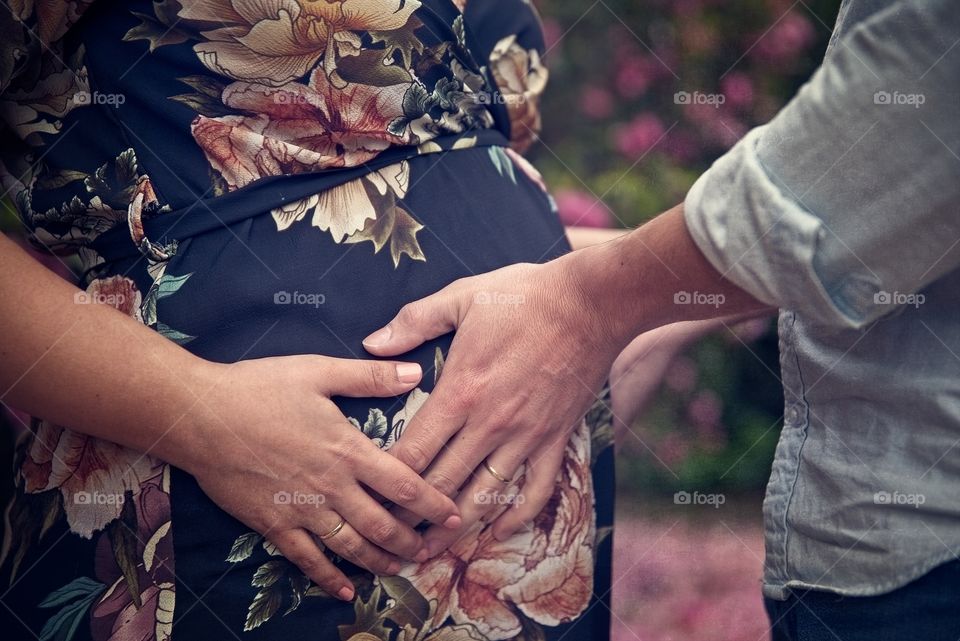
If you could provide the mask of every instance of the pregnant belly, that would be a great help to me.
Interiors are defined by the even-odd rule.
[[[158,301],[158,318],[165,325],[194,338],[184,346],[201,357],[223,362],[267,356],[310,353],[346,358],[369,358],[360,343],[365,336],[390,320],[404,304],[434,292],[456,279],[519,262],[543,262],[568,250],[563,231],[544,193],[517,168],[494,163],[489,149],[475,149],[421,157],[410,161],[406,188],[400,200],[377,200],[373,224],[392,215],[407,226],[401,251],[390,251],[393,235],[351,244],[312,224],[310,212],[281,231],[269,211],[236,225],[184,241],[166,269],[170,276],[188,276],[177,292]],[[250,530],[214,505],[185,471],[173,470],[171,480],[178,610],[190,613],[176,623],[182,638],[194,638],[217,623],[209,612],[226,621],[243,621],[254,592],[249,583],[264,555],[228,564],[225,560],[234,542]],[[334,398],[342,412],[363,426],[372,408],[382,411],[393,429],[434,386],[434,353],[448,351],[451,336],[431,341],[402,358],[419,362],[425,374],[419,390],[401,398]],[[312,620],[346,624],[354,617],[353,605],[319,601],[306,604],[297,617],[273,617],[270,638],[300,638],[297,633],[285,634],[280,626]],[[250,444],[252,450],[271,447],[268,440]],[[364,193],[386,193],[371,182]],[[341,207],[358,206],[342,197]],[[204,595],[200,606],[195,595]]]
[[[485,147],[419,157],[349,184],[304,203],[302,219],[296,220],[297,207],[288,207],[288,216],[263,214],[182,242],[179,253],[168,264],[167,275],[188,277],[177,293],[159,299],[158,318],[168,327],[194,338],[185,346],[201,357],[224,362],[273,355],[316,353],[341,357],[367,357],[359,341],[391,318],[406,303],[436,291],[456,279],[519,262],[543,262],[568,250],[563,230],[544,193],[501,153]],[[361,224],[364,231],[350,238],[343,235]],[[424,349],[420,357],[432,358]]]

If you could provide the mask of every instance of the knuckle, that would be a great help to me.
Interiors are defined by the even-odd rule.
[[[416,501],[420,496],[420,489],[416,483],[409,479],[404,478],[396,481],[394,485],[394,495],[396,500],[401,503],[406,504]]]
[[[441,493],[449,497],[453,495],[459,488],[458,483],[445,473],[441,472],[437,472],[428,477],[428,483]]]
[[[398,314],[397,318],[403,325],[418,326],[426,319],[426,309],[418,300],[407,304],[403,306]]]
[[[390,381],[387,375],[385,364],[374,361],[367,363],[368,374],[368,378],[374,390],[383,389]]]
[[[421,437],[411,437],[404,443],[401,439],[402,449],[400,447],[396,448],[396,454],[401,461],[416,471],[420,471],[426,468],[430,461],[429,451],[425,440]]]
[[[400,534],[400,530],[399,526],[395,520],[385,520],[374,525],[372,529],[372,539],[378,543],[388,543],[394,540]]]
[[[325,575],[326,567],[324,561],[326,560],[319,554],[300,554],[293,562],[306,574],[312,577]]]
[[[344,430],[342,435],[334,440],[330,445],[334,458],[331,464],[331,468],[336,468],[343,464],[352,468],[357,461],[358,452],[362,445],[359,432],[355,429],[350,431]]]
[[[353,537],[344,539],[341,543],[341,551],[342,555],[351,560],[359,560],[363,554],[366,547],[362,540]]]

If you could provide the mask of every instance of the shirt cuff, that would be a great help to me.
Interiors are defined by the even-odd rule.
[[[685,220],[692,238],[708,260],[723,276],[764,303],[800,313],[820,324],[847,327],[860,327],[869,320],[866,313],[880,289],[880,284],[860,275],[846,279],[840,291],[828,292],[817,272],[817,252],[826,232],[821,220],[802,206],[792,194],[784,193],[761,163],[756,149],[766,127],[758,127],[753,130],[701,176],[688,193],[685,200]]]

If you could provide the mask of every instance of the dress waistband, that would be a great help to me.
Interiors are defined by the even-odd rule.
[[[483,129],[437,138],[415,147],[397,147],[386,150],[371,161],[354,167],[326,170],[314,173],[265,177],[241,189],[209,199],[199,199],[190,205],[144,219],[140,217],[144,201],[143,191],[138,189],[131,201],[128,212],[128,223],[115,226],[94,239],[89,246],[105,260],[87,270],[84,279],[94,270],[116,261],[133,258],[142,254],[154,260],[162,261],[173,255],[178,240],[183,240],[263,214],[275,208],[322,192],[388,166],[423,155],[477,147],[506,146],[510,143],[503,133],[495,129]]]

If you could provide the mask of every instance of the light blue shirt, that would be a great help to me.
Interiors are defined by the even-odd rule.
[[[782,600],[792,587],[821,589],[849,595],[870,595],[892,591],[960,554],[960,78],[960,5],[950,0],[911,1],[846,0],[823,65],[801,91],[770,123],[751,132],[699,179],[685,199],[686,221],[695,241],[716,268],[755,297],[781,309],[779,320],[781,370],[785,396],[784,424],[764,502],[766,549],[764,594]]]

